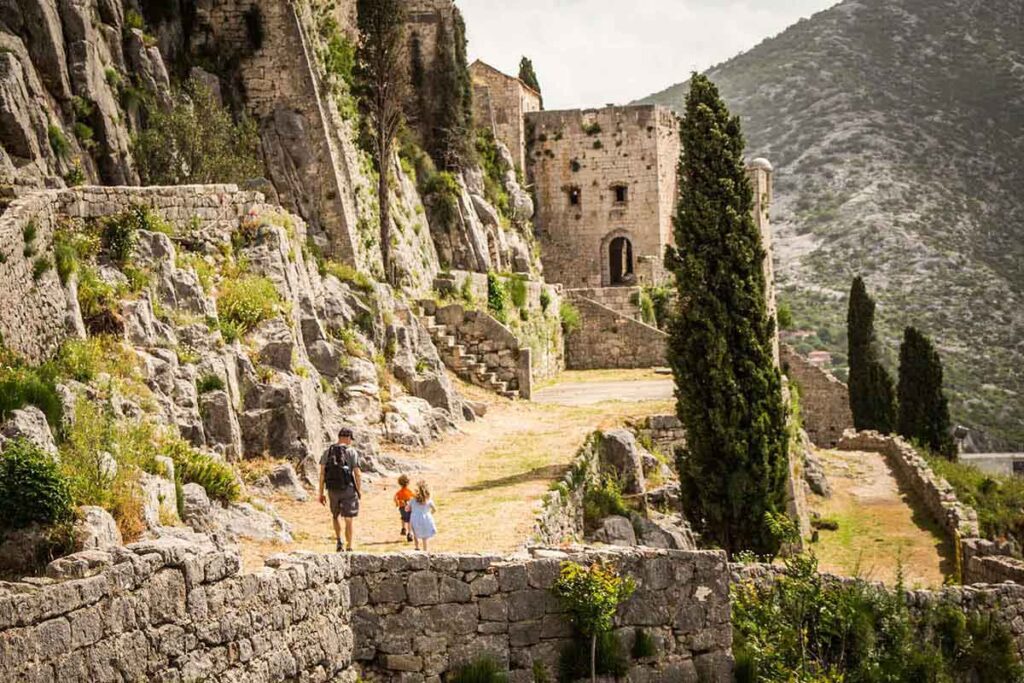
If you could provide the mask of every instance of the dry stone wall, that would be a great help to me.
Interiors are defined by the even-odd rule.
[[[567,543],[581,542],[584,538],[585,524],[583,502],[587,488],[600,482],[600,434],[595,433],[591,435],[578,452],[573,462],[560,481],[543,498],[541,510],[535,521],[532,538],[536,544],[558,546]]]
[[[653,415],[646,418],[634,427],[639,439],[650,444],[661,453],[672,458],[676,448],[685,444],[686,438],[685,427],[676,415]]]
[[[570,369],[579,370],[609,368],[647,368],[665,365],[668,335],[656,328],[621,314],[594,301],[580,296],[572,296],[572,302],[580,310],[580,328],[566,334],[566,366]]]
[[[56,273],[50,248],[59,217],[96,218],[115,214],[137,204],[148,206],[165,219],[183,225],[197,219],[201,225],[236,223],[253,207],[264,203],[260,193],[241,191],[235,185],[139,187],[86,187],[64,190],[39,191],[27,194],[16,200],[0,218],[0,303],[0,333],[6,346],[31,362],[41,362],[54,352],[66,335],[67,298]],[[40,259],[45,259],[50,267],[35,278],[34,272]],[[34,226],[34,237],[29,245],[24,242],[30,226]]]
[[[780,351],[783,371],[798,387],[804,428],[813,443],[821,448],[833,448],[843,436],[844,431],[853,427],[853,418],[849,403],[849,395],[847,386],[825,370],[810,363],[790,346],[783,344]]]
[[[45,577],[0,585],[0,680],[87,682],[119,680],[186,681],[395,681],[439,683],[442,674],[479,655],[491,655],[509,667],[513,683],[532,681],[535,662],[553,677],[560,650],[570,642],[571,626],[550,591],[562,561],[610,561],[636,580],[639,590],[618,611],[614,627],[628,646],[639,628],[655,638],[657,656],[634,662],[630,681],[729,681],[732,672],[727,566],[723,552],[654,550],[538,550],[513,560],[477,555],[321,555],[303,552],[273,556],[262,571],[242,575],[238,553],[213,546],[205,536],[135,543],[109,552],[87,551],[52,562]]]

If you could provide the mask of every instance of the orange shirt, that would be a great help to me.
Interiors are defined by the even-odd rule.
[[[414,493],[407,487],[402,487],[395,493],[394,500],[397,508],[404,508],[407,502],[414,497]]]

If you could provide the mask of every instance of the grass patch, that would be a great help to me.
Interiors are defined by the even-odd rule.
[[[322,274],[327,275],[332,275],[342,282],[350,285],[357,290],[366,293],[372,293],[374,290],[374,285],[372,280],[369,276],[346,264],[341,263],[328,259],[324,259],[320,264]]]
[[[249,275],[226,279],[219,285],[217,301],[218,309],[221,320],[235,327],[240,335],[244,335],[262,322],[283,312],[284,303],[273,282],[266,278]]]
[[[585,524],[592,529],[603,519],[610,516],[617,516],[630,517],[630,510],[626,505],[619,484],[611,477],[605,477],[599,486],[589,487],[585,493],[583,502]]]

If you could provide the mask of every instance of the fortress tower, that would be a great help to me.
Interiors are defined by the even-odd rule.
[[[517,77],[510,76],[477,59],[469,68],[474,90],[474,117],[477,125],[489,128],[494,134],[496,139],[506,145],[512,154],[517,170],[526,173],[525,151],[526,147],[526,115],[541,110],[541,96]]]

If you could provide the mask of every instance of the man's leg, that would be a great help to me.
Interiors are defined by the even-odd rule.
[[[341,526],[339,518],[336,514],[332,518],[336,541],[341,541]]]
[[[345,535],[346,547],[351,550],[352,548],[353,526],[353,522],[354,518],[350,517],[345,517]]]

